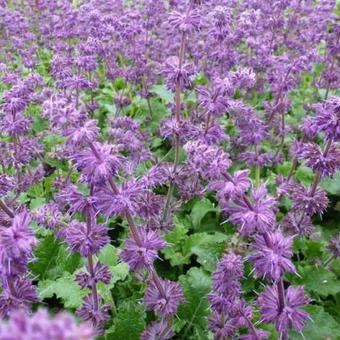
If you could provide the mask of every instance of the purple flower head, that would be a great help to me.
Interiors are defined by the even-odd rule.
[[[92,144],[93,146],[92,148],[88,148],[80,152],[73,156],[73,158],[76,162],[78,170],[80,170],[84,179],[88,182],[94,184],[101,184],[113,176],[115,176],[122,167],[122,163],[123,157],[118,154],[118,150],[112,145],[108,144],[101,144],[96,142]]]
[[[5,286],[0,296],[0,318],[3,319],[8,317],[13,311],[21,309],[25,311],[28,311],[31,303],[39,301],[35,291],[35,286],[33,286],[31,281],[25,278],[17,278],[15,279],[11,279],[11,288]]]
[[[181,139],[179,140],[185,141],[190,139],[196,136],[198,132],[196,127],[189,120],[181,117],[178,121],[175,117],[173,117],[166,120],[165,120],[161,123],[160,132],[161,135],[166,138],[174,138],[172,137],[177,136]]]
[[[333,139],[336,141],[340,141],[340,97],[331,97],[329,100],[322,104],[317,104],[313,106],[316,112],[315,123],[319,128],[319,129],[325,133],[328,139]]]
[[[213,311],[212,315],[209,317],[209,321],[208,328],[211,332],[213,332],[215,340],[216,339],[222,339],[233,338],[237,329],[234,318],[230,319],[222,314],[216,311]]]
[[[160,73],[165,76],[167,86],[171,89],[174,89],[175,84],[178,82],[181,88],[187,88],[191,86],[191,77],[195,74],[195,69],[191,63],[185,62],[180,66],[178,57],[173,56],[166,59],[164,65]]]
[[[234,198],[239,197],[247,191],[250,186],[249,170],[242,170],[240,171],[236,171],[233,176],[229,179],[227,178],[222,180],[218,180],[210,182],[207,187],[208,190],[212,190],[217,192],[217,196],[222,205],[226,204],[229,200]]]
[[[231,78],[232,81],[235,88],[244,89],[246,90],[251,88],[255,86],[256,80],[256,76],[253,70],[249,68],[242,68],[232,73]]]
[[[77,324],[73,316],[64,312],[56,315],[52,319],[47,310],[43,309],[39,309],[36,313],[32,315],[25,313],[21,310],[18,310],[12,313],[8,322],[0,324],[0,334],[3,339],[70,339],[92,340],[94,337],[94,333],[92,328],[88,323]]]
[[[235,296],[233,295],[228,295],[228,291],[222,293],[214,292],[215,291],[208,293],[207,297],[210,303],[211,309],[220,313],[222,312],[222,311],[226,313],[230,311],[232,308],[235,302]],[[233,290],[238,291],[240,290],[236,281],[236,284],[233,283]],[[230,283],[229,286],[232,286]]]
[[[93,217],[97,211],[95,203],[95,198],[92,196],[86,196],[78,190],[78,188],[74,185],[69,185],[58,194],[58,200],[63,206],[66,202],[70,206],[69,211],[71,213],[79,212],[85,215],[89,213]]]
[[[295,266],[293,264],[290,259],[293,254],[291,248],[293,240],[293,237],[284,237],[281,232],[278,230],[272,233],[267,233],[266,239],[261,235],[257,235],[253,247],[255,253],[249,256],[249,260],[253,262],[256,274],[275,281],[279,280],[285,272],[296,272]]]
[[[256,154],[255,152],[251,151],[246,151],[241,153],[237,156],[237,160],[243,162],[244,162],[249,166],[254,166],[254,165],[258,166],[262,168],[262,167],[270,165],[274,161],[272,153],[264,153]]]
[[[148,231],[143,228],[139,228],[138,230],[142,244],[138,244],[130,233],[130,238],[125,241],[125,246],[122,250],[120,254],[120,258],[125,262],[129,264],[131,270],[138,271],[144,268],[144,267],[151,268],[154,260],[158,257],[158,251],[166,247],[166,242],[162,240],[158,232],[159,231],[150,230]]]
[[[225,211],[229,214],[228,220],[232,223],[238,226],[240,232],[245,235],[250,235],[256,232],[266,232],[272,230],[275,225],[275,212],[277,201],[272,197],[267,194],[267,190],[263,184],[259,188],[252,191],[252,198],[250,201],[242,199],[235,200],[235,203],[231,203],[224,207]]]
[[[172,338],[175,334],[168,325],[166,321],[162,319],[158,322],[154,321],[147,327],[141,335],[141,340],[155,340],[162,339],[166,340]]]
[[[241,335],[239,339],[242,340],[265,340],[269,338],[271,334],[270,333],[265,331],[261,329],[255,329],[256,335],[256,337],[253,331],[249,331],[249,333],[245,335]]]
[[[58,205],[55,203],[49,203],[42,206],[34,213],[33,217],[36,222],[41,225],[48,229],[54,229],[60,226],[63,216]]]
[[[110,217],[116,214],[121,215],[125,214],[127,211],[134,214],[140,209],[140,199],[146,191],[143,186],[143,182],[138,181],[134,180],[129,180],[118,187],[116,193],[112,192],[112,190],[105,188],[101,190],[96,193],[96,203],[99,209],[105,216]]]
[[[311,217],[303,212],[299,211],[295,211],[293,212],[289,212],[284,218],[282,222],[282,226],[284,229],[286,231],[292,235],[296,235],[297,234],[300,236],[308,236],[313,232],[314,228]]]
[[[318,125],[316,124],[315,119],[309,116],[307,116],[304,120],[302,125],[300,129],[308,139],[313,140],[317,136],[320,131],[320,129]]]
[[[175,314],[180,303],[184,301],[184,298],[181,286],[178,282],[174,282],[167,280],[162,280],[159,282],[162,288],[162,294],[159,290],[157,286],[153,280],[152,280],[149,285],[145,292],[144,300],[146,305],[147,310],[153,310],[157,314],[162,317],[171,315]]]
[[[340,232],[339,234],[333,237],[329,242],[328,246],[328,250],[332,253],[334,257],[340,257]]]
[[[9,258],[15,259],[26,258],[30,256],[33,252],[33,248],[37,245],[38,241],[35,237],[33,230],[29,226],[31,219],[26,209],[24,211],[15,216],[12,223],[12,226],[8,228],[4,228],[0,229],[0,253],[4,253]]]
[[[82,306],[77,309],[76,314],[78,316],[85,321],[91,321],[96,331],[97,335],[101,335],[103,331],[103,327],[106,321],[110,319],[109,310],[111,309],[110,305],[104,304],[106,305],[96,306],[95,307],[92,296],[91,295],[84,298]]]
[[[7,175],[1,174],[0,175],[0,197],[5,196],[9,191],[13,190],[15,186],[15,182],[13,178]]]
[[[87,288],[91,288],[99,282],[102,282],[106,284],[109,284],[111,280],[111,272],[109,268],[99,262],[97,262],[93,270],[93,274],[89,274],[92,272],[87,264],[87,268],[88,272],[80,272],[76,274],[76,276],[75,280],[79,285],[82,289]]]
[[[206,116],[207,115],[211,114],[215,117],[222,117],[226,111],[228,106],[228,99],[223,96],[220,92],[219,90],[210,90],[204,87],[200,87],[198,90],[199,98],[198,103],[199,101],[199,105],[204,111]]]
[[[77,127],[68,129],[63,132],[64,135],[68,137],[68,142],[77,146],[91,142],[95,142],[97,140],[99,132],[99,129],[97,125],[97,121],[95,120],[87,120],[82,127]]]
[[[219,179],[226,171],[231,165],[231,162],[227,153],[221,148],[206,145],[201,142],[197,141],[193,142],[189,141],[184,147],[188,155],[188,163],[195,171],[201,175],[203,179]]]
[[[276,329],[280,332],[285,332],[292,328],[298,331],[302,331],[306,321],[309,317],[309,314],[300,308],[303,307],[309,303],[309,298],[305,296],[303,287],[296,287],[290,286],[286,292],[285,306],[283,310],[280,310],[279,300],[277,286],[266,287],[263,293],[259,296],[258,300],[262,321],[269,323],[275,323]]]
[[[325,191],[320,188],[316,188],[314,191],[311,187],[307,188],[299,184],[293,184],[290,191],[290,197],[293,201],[293,210],[299,210],[304,211],[311,216],[315,214],[322,214],[326,210],[328,203],[328,199]]]
[[[337,145],[333,143],[326,152],[322,151],[319,145],[313,143],[309,143],[303,145],[298,154],[298,158],[306,161],[305,165],[309,167],[315,172],[320,171],[322,176],[332,176],[340,166],[340,150]]]
[[[30,130],[30,126],[32,122],[32,119],[19,115],[21,114],[16,114],[15,118],[11,115],[5,116],[2,120],[0,124],[0,130],[13,137],[23,135],[29,131]]]
[[[189,33],[198,30],[200,26],[200,15],[195,10],[191,9],[191,10],[182,12],[176,11],[170,14],[168,21],[169,24],[174,28],[178,30],[182,33]]]
[[[76,220],[72,220],[67,228],[65,232],[65,239],[71,251],[78,252],[85,257],[96,254],[101,248],[111,241],[107,235],[107,230],[104,225],[94,224],[90,228],[84,223],[80,222]]]
[[[243,263],[242,258],[238,255],[231,253],[223,256],[219,262],[217,266],[216,270],[212,275],[212,284],[213,290],[219,293],[229,297],[231,299],[239,295],[241,287],[239,281],[243,274]]]

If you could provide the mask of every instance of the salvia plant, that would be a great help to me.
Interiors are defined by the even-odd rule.
[[[335,0],[45,0],[0,0],[0,340],[33,339],[113,339],[136,340],[190,339],[243,340],[278,339],[340,339],[340,236],[339,232],[340,160],[340,3]]]

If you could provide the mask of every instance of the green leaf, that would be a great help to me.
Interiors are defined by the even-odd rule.
[[[340,335],[340,325],[329,313],[325,312],[321,306],[313,305],[309,305],[304,309],[309,313],[312,320],[308,321],[308,322],[303,331],[304,338],[310,340],[334,340],[339,339]],[[295,340],[302,340],[302,335],[294,331],[291,331],[288,339]]]
[[[103,247],[98,255],[98,258],[100,262],[108,266],[113,266],[117,264],[118,258],[117,249],[113,246],[109,244]]]
[[[289,173],[292,165],[292,163],[287,161],[285,162],[284,163],[277,166],[277,170],[278,174],[285,175],[283,176],[288,176]]]
[[[184,334],[189,332],[190,328],[198,328],[205,329],[207,322],[207,317],[209,314],[209,304],[206,298],[206,294],[211,290],[211,281],[210,276],[201,269],[197,268],[191,268],[186,275],[180,276],[179,280],[182,285],[185,297],[185,302],[180,305],[178,313],[180,319],[186,320],[187,324],[184,330]]]
[[[329,194],[340,196],[340,171],[337,171],[333,178],[326,178],[321,181],[321,187],[323,187]]]
[[[30,269],[33,275],[39,277],[39,279],[43,279],[47,277],[49,269],[54,267],[56,265],[56,261],[59,251],[59,243],[53,235],[49,235],[43,239],[39,244],[34,253],[36,260],[30,265]]]
[[[309,266],[303,270],[300,274],[303,278],[303,283],[307,291],[313,292],[321,296],[335,295],[336,293],[340,292],[340,281],[338,281],[336,275],[332,272],[322,267]]]
[[[82,257],[78,254],[70,253],[70,252],[65,245],[61,245],[59,241],[55,239],[54,235],[46,235],[40,242],[37,248],[34,253],[36,260],[30,264],[30,269],[34,275],[39,277],[40,280],[45,279],[52,279],[63,276],[66,272],[73,273],[77,269],[79,265]]]
[[[45,198],[41,197],[36,198],[32,199],[30,201],[30,209],[33,210],[37,209],[38,208],[44,204],[46,203],[46,202]]]
[[[165,85],[154,85],[150,87],[149,91],[152,93],[156,94],[168,104],[174,101],[174,97],[173,93],[169,91]]]
[[[201,228],[200,227],[202,219],[209,213],[212,212],[217,212],[218,210],[213,204],[211,201],[206,198],[203,199],[199,201],[197,201],[193,207],[191,214],[192,224],[195,229]]]
[[[88,289],[81,289],[79,285],[74,281],[74,276],[68,274],[56,280],[47,280],[39,281],[38,288],[38,294],[41,299],[50,298],[54,295],[59,298],[63,301],[66,308],[78,308],[82,304],[82,300],[88,293]]]
[[[117,281],[122,280],[123,280],[128,276],[129,272],[129,267],[127,263],[120,263],[113,267],[110,267],[112,275],[111,285],[116,283]]]
[[[304,185],[309,185],[312,183],[314,176],[312,169],[305,167],[301,166],[297,169],[296,174],[296,178]]]
[[[197,255],[197,262],[201,264],[203,268],[210,272],[212,272],[215,270],[217,262],[223,252],[226,246],[222,243],[217,243],[215,244],[202,244],[198,246],[195,246],[191,249],[193,254]]]
[[[144,310],[144,306],[140,304],[136,301],[127,301],[120,305],[118,309],[118,314],[114,321],[114,325],[107,331],[105,338],[108,340],[124,339],[125,340],[139,340],[141,334],[145,327],[145,321],[146,315]]]

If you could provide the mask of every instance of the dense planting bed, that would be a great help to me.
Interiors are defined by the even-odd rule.
[[[185,340],[340,339],[340,171],[340,7],[335,0],[77,0],[0,0],[0,340],[84,340],[91,339],[146,340],[181,339]]]

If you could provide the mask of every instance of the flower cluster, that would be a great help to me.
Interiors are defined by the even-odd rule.
[[[239,328],[247,327],[249,333],[248,338],[267,339],[269,335],[267,332],[255,328],[252,323],[252,308],[246,305],[245,301],[241,299],[241,287],[240,280],[243,275],[243,265],[242,258],[238,255],[231,253],[222,257],[217,266],[216,270],[212,275],[212,292],[207,295],[211,305],[212,313],[209,319],[209,328],[214,334],[215,339],[228,338],[233,338]]]
[[[78,325],[72,316],[66,313],[60,313],[52,318],[45,309],[39,309],[36,313],[31,316],[26,315],[21,311],[17,311],[12,315],[8,322],[4,322],[0,323],[0,336],[4,339],[17,339],[21,338],[28,339],[46,339],[48,338],[52,340],[63,339],[78,340],[76,339],[90,340],[94,339],[94,333],[92,327],[88,324],[84,323]]]
[[[298,274],[293,248],[294,239],[303,242],[312,235],[318,237],[313,224],[326,213],[331,201],[321,180],[335,176],[340,167],[340,97],[333,96],[340,84],[339,48],[340,34],[335,0],[313,1],[250,1],[154,0],[12,1],[0,0],[0,287],[0,317],[10,321],[0,325],[0,338],[90,339],[105,334],[106,327],[115,333],[119,332],[119,322],[128,318],[124,311],[125,300],[136,299],[144,306],[146,329],[139,334],[142,340],[171,339],[179,331],[182,338],[209,338],[211,331],[216,339],[237,338],[245,340],[267,339],[271,334],[254,326],[264,321],[275,326],[281,340],[287,340],[289,330],[302,331],[310,316],[302,308],[310,302],[302,286],[289,286],[290,277]],[[40,302],[34,287],[50,275],[54,281],[64,277],[63,263],[50,270],[49,265],[59,261],[62,251],[73,253],[79,263],[66,266],[83,297],[75,312],[85,323],[77,326],[73,319],[63,313],[52,319],[41,309],[30,317],[31,304]],[[181,287],[191,264],[212,272],[212,290],[207,296],[211,311],[206,331],[196,327],[196,308],[191,318],[181,320],[191,302],[191,291]],[[124,262],[131,272],[128,285],[115,285],[121,278],[108,263],[116,259],[102,260],[112,248],[116,249],[118,261]],[[256,297],[242,290],[243,281],[253,274],[264,286]],[[330,256],[324,267],[340,255],[339,236],[327,236]],[[309,169],[314,179],[295,176],[300,165]],[[36,245],[54,243],[47,253]],[[223,239],[216,247],[210,247],[210,240]],[[39,272],[40,262],[48,264],[46,272]],[[230,239],[221,234],[222,230],[235,233]],[[54,301],[44,300],[44,304],[55,309]],[[217,218],[213,223],[205,223],[212,214]],[[215,259],[218,267],[211,268]]]
[[[0,242],[1,246],[0,255],[0,276],[2,287],[2,291],[0,295],[0,314],[1,318],[8,317],[15,309],[29,309],[31,303],[39,301],[34,287],[28,276],[28,264],[32,259],[33,255],[33,251],[38,242],[33,231],[30,227],[31,218],[26,210],[13,217],[12,225],[8,227],[2,227],[0,230]]]

